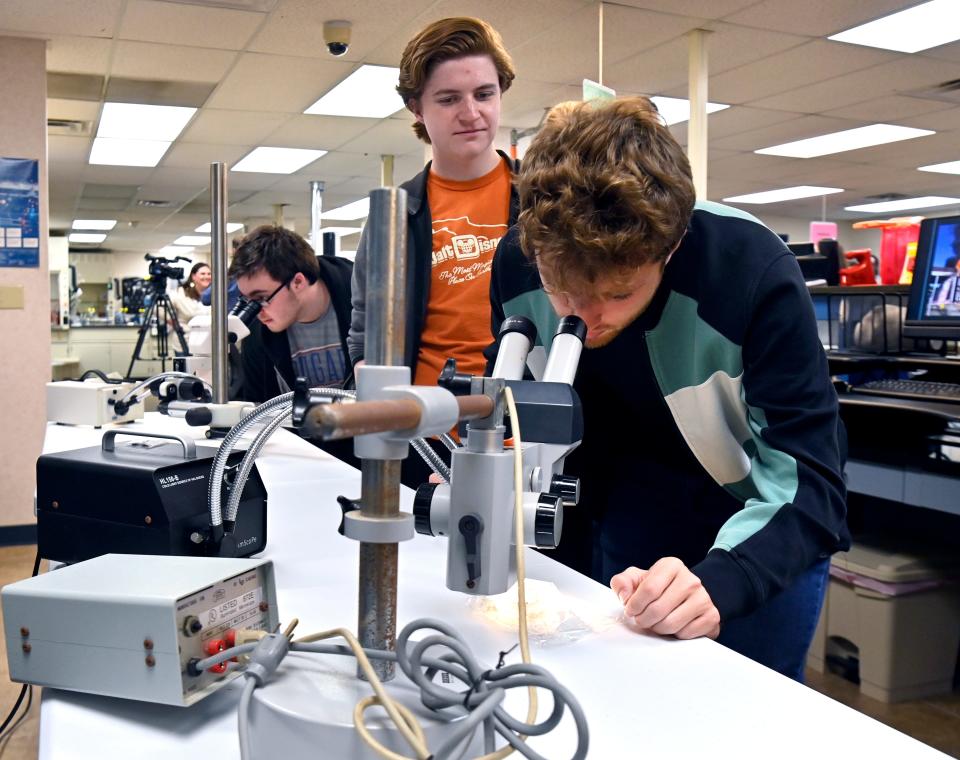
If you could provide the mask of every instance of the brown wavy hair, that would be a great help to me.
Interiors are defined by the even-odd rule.
[[[551,285],[566,292],[582,291],[604,274],[635,269],[650,263],[663,262],[683,236],[693,210],[695,194],[690,167],[683,150],[669,132],[655,106],[645,97],[625,97],[603,102],[561,104],[550,113],[526,153],[517,182],[521,211],[519,217],[520,242],[525,255],[550,273]]]
[[[196,301],[201,301],[201,293],[197,288],[193,280],[194,275],[201,269],[205,267],[209,269],[210,265],[204,262],[197,262],[192,267],[188,276],[187,281],[182,287],[186,296]]]
[[[427,26],[408,42],[401,57],[399,79],[397,90],[409,110],[412,101],[421,99],[427,81],[434,68],[444,61],[475,55],[490,55],[497,72],[501,93],[508,91],[515,76],[512,60],[505,48],[498,32],[483,20],[472,17],[452,17],[437,21]],[[415,121],[413,129],[418,138],[429,145],[431,141],[423,124]]]

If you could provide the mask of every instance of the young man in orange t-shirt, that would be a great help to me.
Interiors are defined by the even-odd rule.
[[[489,274],[498,241],[516,220],[516,197],[512,190],[513,161],[492,146],[499,124],[501,96],[514,79],[513,65],[497,32],[479,18],[445,18],[426,27],[408,43],[401,59],[398,91],[415,118],[414,131],[421,140],[432,145],[433,159],[421,173],[401,186],[408,192],[408,275],[412,283],[407,302],[406,361],[417,384],[435,385],[446,358],[456,358],[459,371],[482,374],[486,363],[481,352],[490,342]],[[353,364],[363,360],[366,293],[366,235],[358,247],[353,282],[353,309],[348,345]]]
[[[432,146],[433,159],[420,174],[400,186],[408,192],[408,279],[405,361],[416,384],[434,385],[447,358],[456,358],[458,371],[482,375],[486,364],[481,351],[491,342],[489,284],[493,257],[499,240],[517,219],[516,193],[512,190],[513,161],[493,147],[500,117],[501,97],[514,80],[514,68],[498,33],[481,19],[463,17],[440,20],[426,27],[407,44],[401,59],[398,91],[415,118],[414,131],[420,139]],[[353,277],[353,308],[348,341],[349,356],[355,365],[364,359],[367,236],[363,235],[358,248]],[[426,480],[428,471],[406,460],[404,482],[411,486]]]

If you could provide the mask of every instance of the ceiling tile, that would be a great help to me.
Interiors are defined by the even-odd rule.
[[[48,164],[66,164],[70,163],[79,164],[86,163],[88,158],[92,141],[90,137],[52,136],[48,136]]]
[[[709,97],[716,102],[733,103],[753,103],[765,97],[785,92],[844,73],[870,67],[896,58],[896,54],[870,48],[837,44],[821,40],[815,40],[740,67],[732,69],[711,78],[709,84]]]
[[[416,149],[420,143],[408,124],[395,120],[383,120],[358,137],[343,144],[341,149],[353,153],[365,153],[374,155],[387,154],[402,154],[410,152]]]
[[[117,41],[111,73],[115,76],[137,79],[153,79],[180,80],[198,82],[218,82],[226,74],[236,57],[234,52],[216,49],[127,41]]]
[[[338,149],[349,141],[365,133],[381,121],[373,119],[298,114],[289,118],[285,124],[271,133],[267,139],[272,146],[314,148],[329,150]]]
[[[754,4],[757,0],[617,0],[621,4],[638,8],[669,12],[706,19],[719,19],[741,9]]]
[[[322,179],[326,176],[351,177],[364,177],[380,179],[380,162],[379,155],[375,156],[339,151],[334,151],[322,157],[311,166],[318,179]]]
[[[957,77],[957,67],[945,61],[937,61],[921,57],[901,55],[892,61],[851,73],[841,73],[835,77],[779,94],[752,100],[751,105],[767,108],[809,112],[821,112],[855,104],[868,99],[903,93],[910,90],[930,87]]]
[[[763,0],[727,17],[725,21],[763,29],[801,34],[816,37],[825,37],[903,9],[908,3],[903,0],[858,0],[854,2],[838,2],[834,0],[807,0],[798,3],[794,0]]]
[[[334,85],[343,79],[356,67],[349,63],[249,53],[244,53],[211,97],[207,105],[213,108],[231,108],[246,110],[255,104],[258,110],[292,113],[301,113]]]
[[[203,108],[188,126],[181,138],[184,142],[213,143],[231,145],[243,145],[250,146],[263,144],[264,138],[289,119],[290,115],[258,111],[225,110],[209,108]]]
[[[248,47],[250,51],[292,56],[330,58],[323,41],[323,21],[335,19],[352,21],[351,40],[348,52],[337,61],[355,62],[364,60],[367,55],[395,33],[400,24],[409,23],[421,12],[432,4],[432,0],[326,0],[322,4],[312,0],[286,0],[277,12],[273,12]],[[398,55],[392,65],[397,65]]]
[[[897,121],[914,116],[956,108],[947,102],[918,98],[891,95],[865,101],[841,108],[823,112],[824,116],[861,120],[867,122],[880,122]]]
[[[938,131],[960,130],[960,108],[954,107],[945,110],[936,112],[916,117],[901,119],[896,123],[906,126],[910,126]]]
[[[215,8],[176,3],[154,2],[147,0],[129,0],[118,35],[121,39],[233,50],[242,50],[265,18],[265,14],[224,8]]]
[[[753,151],[792,141],[813,137],[859,126],[857,122],[811,115],[806,115],[757,129],[736,133],[711,142],[715,147],[747,151]]]
[[[222,162],[229,166],[235,163],[248,152],[245,147],[233,145],[221,145],[201,143],[188,143],[178,140],[165,155],[161,164],[166,167],[174,167],[187,168],[205,165],[209,166],[212,162]]]
[[[79,35],[89,37],[110,37],[115,33],[119,16],[126,0],[4,0],[0,5],[0,30],[7,32],[28,32],[33,33]]]
[[[598,53],[597,8],[592,4],[570,15],[554,26],[540,23],[541,34],[511,50],[517,68],[524,76],[538,81],[562,83],[578,82],[584,77],[596,79],[598,75]],[[698,24],[694,19],[611,5],[606,7],[604,18],[604,67],[613,70],[617,63],[635,55],[638,51],[655,47],[685,33]]]
[[[54,72],[58,71],[85,74],[104,75],[108,73],[110,61],[111,40],[103,38],[59,35],[53,35],[48,38],[46,67],[48,71]]]

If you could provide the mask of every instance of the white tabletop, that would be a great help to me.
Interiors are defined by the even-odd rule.
[[[708,640],[678,641],[638,633],[619,621],[617,600],[606,588],[537,553],[527,551],[528,577],[554,583],[564,595],[564,604],[579,615],[589,629],[578,638],[555,636],[532,645],[532,659],[552,672],[580,701],[589,722],[591,758],[804,758],[947,758],[944,754]],[[336,534],[340,513],[336,495],[359,496],[359,473],[281,429],[260,455],[259,468],[269,495],[267,557],[275,563],[281,619],[300,618],[299,635],[336,626],[356,627],[357,543]],[[178,708],[48,689],[43,690],[39,756],[40,760],[109,759],[167,760],[188,751],[195,757],[239,758],[235,719],[240,685],[235,682],[192,707]],[[516,644],[516,634],[480,615],[474,602],[444,586],[446,541],[419,536],[399,548],[398,629],[415,618],[439,617],[459,628],[480,660],[494,665],[499,651]],[[56,451],[98,443],[102,431],[50,425],[44,451]],[[567,718],[554,733],[530,740],[533,747],[550,758],[569,758],[573,747],[573,723]],[[199,440],[203,435],[181,421],[151,414],[131,429],[186,432]],[[412,493],[403,488],[404,508],[409,509]]]

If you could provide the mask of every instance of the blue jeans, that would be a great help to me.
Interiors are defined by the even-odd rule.
[[[795,579],[792,585],[780,592],[751,614],[722,624],[718,642],[751,659],[803,684],[806,655],[815,631],[826,591],[829,568],[829,558],[819,561]]]

